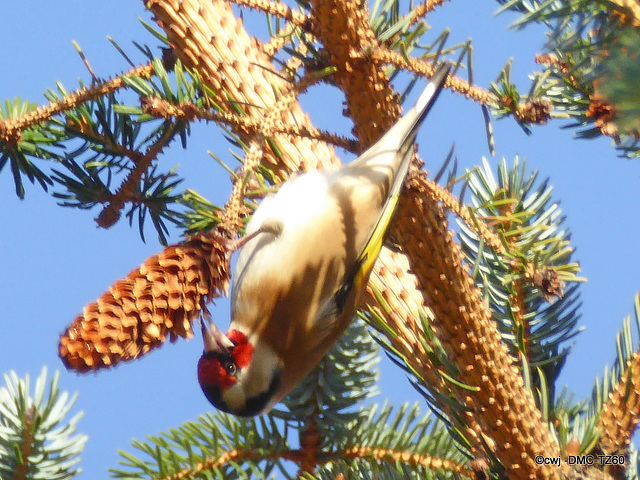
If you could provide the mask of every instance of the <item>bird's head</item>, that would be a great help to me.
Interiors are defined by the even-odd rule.
[[[269,405],[280,385],[280,377],[279,368],[270,359],[270,354],[265,356],[262,348],[256,349],[245,334],[232,328],[225,336],[212,321],[208,327],[201,321],[204,344],[204,351],[198,363],[198,381],[206,397],[210,403],[220,410],[239,416],[248,417],[256,415],[264,411]]]

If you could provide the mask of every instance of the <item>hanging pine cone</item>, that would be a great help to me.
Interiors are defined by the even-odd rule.
[[[84,373],[116,365],[120,362],[134,359],[161,345],[167,337],[174,342],[178,337],[189,338],[193,335],[191,323],[211,299],[227,292],[229,281],[229,266],[224,240],[218,235],[197,235],[179,244],[167,247],[164,251],[147,259],[141,266],[113,284],[98,300],[87,305],[61,337],[59,345],[59,354],[66,367]]]

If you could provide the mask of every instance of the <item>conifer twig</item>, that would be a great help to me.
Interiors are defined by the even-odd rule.
[[[441,203],[445,208],[453,213],[464,222],[467,226],[478,234],[484,241],[489,246],[494,249],[497,255],[506,256],[507,252],[502,241],[497,234],[487,227],[483,221],[477,218],[474,219],[469,213],[469,210],[462,205],[460,203],[450,191],[442,187],[428,178],[424,178],[422,181],[426,191],[433,200]]]
[[[263,144],[265,139],[261,135],[250,143],[244,158],[242,170],[242,174],[238,176],[233,186],[232,192],[229,199],[226,204],[221,218],[220,227],[225,233],[228,238],[234,238],[242,225],[242,218],[246,213],[244,206],[244,198],[247,185],[246,180],[260,165],[264,152]]]
[[[624,25],[625,24],[629,24],[636,28],[640,28],[640,4],[635,0],[608,0],[619,8],[613,9],[613,13],[620,17]]]
[[[434,10],[439,6],[443,5],[447,0],[424,0],[423,3],[415,7],[410,13],[411,17],[411,21],[410,25],[413,25],[423,18],[426,15]]]
[[[468,274],[460,247],[453,240],[452,234],[447,228],[444,212],[421,200],[425,186],[424,175],[416,175],[411,179],[406,194],[400,198],[396,221],[396,233],[408,257],[415,260],[412,265],[420,286],[434,312],[433,326],[449,356],[460,367],[457,380],[476,389],[457,392],[457,397],[469,407],[467,415],[480,423],[484,435],[498,443],[495,455],[507,468],[507,474],[512,478],[526,479],[536,475],[546,478],[559,478],[560,470],[539,465],[534,461],[537,455],[555,455],[559,450],[535,405],[531,392],[525,388],[523,380],[506,348],[476,285]],[[423,236],[429,232],[429,239]],[[422,237],[416,232],[423,232]]]
[[[298,477],[300,477],[305,474],[313,474],[319,462],[318,455],[321,450],[321,437],[318,431],[317,425],[312,414],[311,420],[304,430],[300,434],[300,456]],[[317,407],[314,413],[315,415],[319,414]]]
[[[366,50],[367,54],[374,59],[383,63],[391,64],[400,69],[416,73],[428,79],[432,77],[436,70],[436,66],[431,63],[418,59],[407,57],[383,47],[372,47],[368,50]],[[496,104],[495,100],[489,92],[479,87],[472,85],[458,77],[449,76],[445,83],[445,88],[457,93],[463,94],[466,97],[483,104]]]
[[[278,35],[272,37],[268,42],[262,44],[261,48],[264,54],[271,58],[281,49],[286,45],[292,43],[294,38],[292,34],[298,26],[290,22]]]
[[[253,450],[232,449],[217,457],[211,457],[203,462],[198,462],[193,465],[171,475],[159,478],[156,480],[182,480],[194,478],[206,471],[215,471],[231,463],[239,463],[245,460],[250,460],[255,461],[285,459],[295,461],[299,456],[294,452],[279,452],[259,453]]]
[[[155,97],[148,97],[144,99],[143,112],[167,119],[175,118],[184,121],[202,120],[213,121],[253,134],[259,133],[266,136],[265,125],[263,119],[247,116],[241,116],[230,112],[216,111],[200,108],[191,102],[172,103],[167,100]],[[358,150],[360,144],[355,140],[351,139],[319,129],[311,125],[294,125],[278,122],[270,127],[271,133],[302,137],[319,141],[354,152]]]
[[[413,466],[421,466],[433,470],[441,470],[473,478],[475,476],[475,472],[467,466],[450,460],[414,453],[407,451],[370,447],[352,447],[335,454],[335,458],[342,458],[357,459],[368,458],[388,462],[398,462]]]
[[[598,422],[598,426],[602,434],[599,442],[599,446],[605,454],[625,453],[627,450],[640,419],[640,352],[636,351],[632,355],[627,364],[624,372],[615,387],[614,391],[610,393],[609,398],[603,405]]]
[[[134,155],[129,158],[134,161],[135,166],[129,173],[120,186],[108,201],[108,203],[95,220],[98,226],[102,228],[109,228],[115,224],[120,217],[121,211],[125,203],[129,201],[139,201],[136,192],[136,188],[142,177],[147,171],[152,163],[163,150],[171,139],[174,133],[172,128],[168,128],[165,132],[163,136],[159,139],[143,154]]]
[[[50,103],[49,105],[41,106],[19,118],[8,118],[0,121],[0,139],[3,139],[6,143],[11,144],[11,139],[15,139],[19,137],[21,131],[31,126],[39,124],[64,111],[72,109],[86,102],[114,92],[126,86],[123,78],[126,77],[138,76],[148,78],[153,75],[154,69],[151,62],[125,72],[117,77],[110,79],[89,87],[83,87],[73,92],[67,94],[59,101]]]
[[[534,99],[524,102],[510,104],[511,97],[496,99],[491,93],[464,80],[450,75],[445,83],[445,88],[485,105],[494,107],[498,106],[508,108],[520,122],[527,124],[545,124],[550,117],[553,107],[551,103],[543,99]],[[373,46],[366,50],[367,54],[378,61],[391,64],[400,69],[416,73],[426,78],[430,78],[435,72],[435,66],[431,63],[405,56],[382,47]]]
[[[30,478],[29,473],[31,465],[31,457],[33,453],[33,447],[36,440],[34,436],[35,425],[38,420],[37,411],[36,413],[32,407],[25,415],[25,427],[22,433],[22,437],[18,447],[22,461],[16,468],[14,480],[26,480]]]

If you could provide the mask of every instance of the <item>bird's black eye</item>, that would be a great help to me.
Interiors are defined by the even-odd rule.
[[[229,376],[235,377],[237,374],[237,366],[234,362],[230,361],[226,361],[223,366],[226,372]]]

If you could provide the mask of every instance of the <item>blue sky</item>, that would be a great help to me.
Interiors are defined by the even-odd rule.
[[[144,245],[136,232],[124,220],[110,230],[97,229],[93,219],[98,213],[59,208],[51,196],[28,184],[25,201],[17,200],[9,170],[0,173],[1,228],[0,243],[0,298],[2,302],[0,353],[0,373],[13,369],[22,377],[28,371],[34,378],[46,364],[50,371],[61,369],[60,388],[80,394],[75,408],[86,411],[79,429],[90,437],[81,463],[87,479],[106,477],[105,468],[116,466],[118,448],[130,450],[130,441],[173,427],[211,409],[197,385],[194,368],[202,348],[199,339],[169,344],[141,360],[112,370],[84,376],[65,371],[57,356],[58,336],[87,303],[95,299],[114,282],[161,249],[150,230]],[[503,155],[511,162],[516,154],[526,158],[530,169],[540,169],[540,179],[550,177],[572,234],[575,256],[589,281],[582,288],[582,321],[585,331],[579,335],[559,382],[582,397],[589,394],[594,380],[614,358],[615,335],[624,317],[632,311],[633,299],[639,285],[640,259],[637,254],[640,167],[636,161],[618,159],[608,139],[575,141],[571,130],[562,130],[559,120],[527,137],[511,120],[494,121],[497,155],[492,164]],[[0,99],[20,97],[44,104],[42,93],[59,81],[69,90],[76,88],[78,76],[88,83],[90,78],[70,41],[78,41],[98,76],[111,76],[129,67],[105,38],[109,35],[129,52],[135,52],[130,40],[157,45],[137,20],[139,16],[149,20],[142,2],[118,0],[107,2],[68,1],[64,3],[26,0],[3,4],[3,27],[0,31],[1,52]],[[513,57],[514,81],[526,92],[535,54],[543,47],[544,30],[532,28],[519,33],[506,28],[515,17],[507,15],[493,16],[498,3],[458,0],[434,13],[428,20],[436,32],[449,25],[453,44],[473,38],[476,84],[487,87],[509,58]],[[435,169],[454,143],[461,167],[471,167],[488,155],[480,107],[459,96],[445,92],[418,137],[422,157]],[[232,157],[214,125],[197,126],[187,151],[174,147],[159,160],[167,169],[178,163],[186,181],[184,185],[221,204],[229,191],[228,176],[206,153],[210,149],[228,161]],[[349,121],[340,118],[341,98],[334,94],[321,96],[312,92],[301,101],[319,127],[349,131]],[[394,366],[382,360],[382,395],[397,403],[420,398]],[[215,318],[224,330],[229,313],[226,299],[211,308]]]

